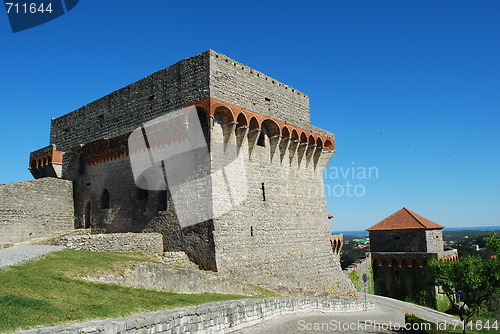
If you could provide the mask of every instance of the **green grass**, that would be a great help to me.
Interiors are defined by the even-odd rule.
[[[182,294],[124,287],[113,284],[105,284],[90,282],[78,279],[77,275],[100,272],[108,272],[120,262],[141,261],[155,261],[146,256],[138,253],[112,253],[65,250],[48,254],[40,259],[0,270],[0,332],[8,332],[40,326],[51,326],[64,323],[79,322],[94,319],[117,317],[138,313],[225,300],[248,298],[247,296],[209,293],[199,294]],[[273,295],[262,289],[262,296]]]

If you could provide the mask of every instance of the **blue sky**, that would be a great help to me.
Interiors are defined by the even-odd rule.
[[[69,14],[36,28],[12,34],[5,12],[0,13],[0,107],[3,129],[0,133],[1,146],[0,183],[32,179],[27,169],[29,152],[49,144],[50,119],[62,115],[175,62],[208,49],[214,49],[300,90],[311,97],[311,123],[336,133],[337,152],[330,164],[326,182],[328,211],[336,217],[331,222],[336,231],[365,229],[404,206],[447,227],[500,225],[500,130],[500,1],[391,0],[306,2],[300,1],[148,1],[143,2],[118,0],[96,1],[82,0]],[[379,172],[370,179],[334,177],[334,171],[346,171],[350,166],[358,171],[372,167]]]

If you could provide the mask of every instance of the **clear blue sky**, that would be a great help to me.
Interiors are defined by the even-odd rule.
[[[331,194],[327,199],[328,211],[336,217],[332,221],[335,230],[354,230],[366,228],[404,206],[447,227],[500,225],[500,64],[500,0],[445,1],[441,0],[311,1],[165,1],[83,0],[68,14],[41,26],[13,35],[4,12],[0,12],[1,67],[0,108],[2,117],[0,183],[32,179],[27,169],[29,152],[49,144],[50,118],[60,116],[164,67],[210,48],[236,59],[310,95],[312,124],[336,133],[337,151],[329,166],[343,172],[349,167],[378,168],[378,179],[372,170],[372,179],[330,175],[326,182]],[[365,196],[347,196],[347,181]]]

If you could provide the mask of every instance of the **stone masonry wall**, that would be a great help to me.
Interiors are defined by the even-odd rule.
[[[370,248],[372,252],[426,252],[427,250],[426,241],[427,243],[426,230],[414,230],[401,230],[379,231],[369,231],[370,239]]]
[[[79,250],[113,252],[141,252],[152,255],[161,254],[163,253],[163,242],[162,235],[158,233],[115,233],[111,234],[99,234],[77,235],[72,235],[64,236],[52,242],[52,244],[65,246],[77,250]]]
[[[367,281],[366,288],[367,293],[371,293],[374,288],[373,274],[372,267],[372,260],[369,252],[365,257],[356,261],[352,264],[347,267],[344,271],[350,278],[357,277],[356,281],[353,280],[353,284],[359,292],[364,292],[365,285],[362,279],[363,274],[366,274],[368,279]],[[355,275],[350,274],[354,271],[356,271]]]
[[[347,299],[343,300],[311,298],[307,299],[294,299],[282,297],[273,297],[262,299],[247,299],[205,304],[197,306],[192,306],[179,309],[159,311],[122,318],[99,320],[77,324],[35,329],[19,332],[25,334],[46,334],[53,333],[76,334],[85,333],[90,334],[105,333],[109,334],[124,333],[210,333],[224,334],[248,327],[279,316],[303,312],[330,312],[334,313],[347,312],[359,312],[368,309],[373,309],[373,302],[363,303],[354,299]]]
[[[305,127],[309,129],[310,120],[309,103],[309,97],[305,94],[283,83],[256,70],[218,53],[212,51],[210,54],[210,93],[211,97],[269,116],[294,124]]]
[[[51,133],[51,144],[56,144],[58,150],[67,151],[80,144],[84,144],[105,137],[110,138],[133,130],[141,124],[172,110],[180,108],[184,105],[204,99],[209,97],[209,62],[206,52],[181,61],[171,66],[156,72],[138,81],[111,93],[72,112],[52,120]]]
[[[264,74],[214,51],[210,50],[203,53],[183,60],[103,97],[63,116],[52,119],[50,144],[55,144],[58,150],[67,151],[81,144],[85,144],[105,137],[110,138],[133,130],[143,123],[167,112],[198,101],[211,97],[266,115],[291,123],[327,136],[333,136],[328,132],[310,125],[309,99],[307,95]]]
[[[243,201],[221,216],[214,218],[214,237],[217,267],[219,271],[244,280],[276,289],[284,287],[290,290],[318,290],[344,294],[355,293],[352,284],[342,271],[337,257],[332,252],[330,242],[330,224],[328,224],[322,171],[331,157],[331,152],[320,153],[320,160],[316,166],[312,157],[308,159],[307,144],[303,144],[298,150],[292,148],[286,149],[277,144],[278,137],[270,138],[266,136],[265,147],[256,145],[252,150],[247,136],[243,136],[238,154],[243,156],[244,167],[228,162],[216,164],[224,166],[224,174],[228,176],[222,181],[213,179],[212,184],[215,198],[224,198],[224,192],[231,188],[240,195],[246,195]],[[211,144],[221,146],[225,137],[222,125],[215,123],[211,133]],[[228,145],[227,158],[233,156],[229,150],[239,147],[237,136],[232,136]],[[224,204],[233,202],[235,198],[228,198]],[[239,129],[238,134],[245,129]]]
[[[432,230],[425,230],[427,248],[426,252],[436,253],[443,252],[444,247],[442,231],[441,229],[436,229]]]
[[[158,232],[163,234],[164,249],[168,251],[184,251],[190,259],[202,268],[222,271],[239,278],[275,288],[318,290],[340,293],[352,293],[356,290],[341,270],[338,260],[331,251],[329,238],[330,230],[327,218],[322,171],[333,153],[316,151],[315,146],[289,144],[295,149],[271,148],[271,142],[277,139],[267,137],[266,147],[256,146],[250,149],[248,135],[238,142],[234,133],[229,146],[235,149],[239,144],[239,155],[244,159],[244,170],[225,170],[228,179],[238,192],[248,192],[244,202],[232,208],[224,216],[184,228],[180,227],[171,197],[167,195],[166,203],[162,203],[161,191],[149,191],[147,198],[140,198],[132,173],[129,157],[122,156],[86,165],[83,175],[66,170],[66,174],[74,177],[76,228],[85,226],[86,208],[90,210],[89,225],[95,233],[142,232]],[[223,134],[221,126],[217,122],[211,133],[212,154],[216,147],[222,147]],[[227,189],[225,184],[219,184],[215,180],[212,184],[214,194]],[[102,207],[101,200],[105,191],[109,194],[109,207]],[[266,187],[266,201],[262,200],[262,183]],[[65,156],[68,165],[77,166],[73,161]],[[66,154],[77,160],[76,153]],[[190,196],[191,200],[196,200],[196,196]],[[271,151],[275,156],[271,160]]]
[[[74,225],[73,202],[73,195],[72,182],[70,181],[53,178],[44,178],[42,179],[0,185],[0,243],[15,243],[37,238],[46,237],[73,229]]]
[[[160,191],[149,191],[147,198],[141,199],[134,180],[129,158],[125,156],[97,163],[86,165],[84,175],[67,172],[74,177],[75,199],[75,221],[78,228],[84,227],[85,208],[88,207],[90,212],[89,218],[90,226],[94,233],[155,232],[162,233],[165,251],[184,251],[190,259],[204,269],[215,269],[215,253],[212,234],[213,228],[213,223],[209,221],[181,229],[176,216],[173,202],[170,196],[163,200]],[[106,189],[109,194],[109,208],[101,208],[101,198]]]

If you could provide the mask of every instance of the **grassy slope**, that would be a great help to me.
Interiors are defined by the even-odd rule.
[[[80,322],[85,320],[125,316],[130,314],[169,308],[174,308],[217,301],[246,298],[246,296],[217,294],[180,294],[122,287],[117,285],[94,283],[71,278],[75,274],[108,271],[116,262],[135,261],[152,261],[142,254],[122,253],[110,253],[64,250],[59,252],[50,253],[40,259],[0,270],[0,332],[11,331],[21,328],[25,329],[39,325],[48,326],[70,322]]]

